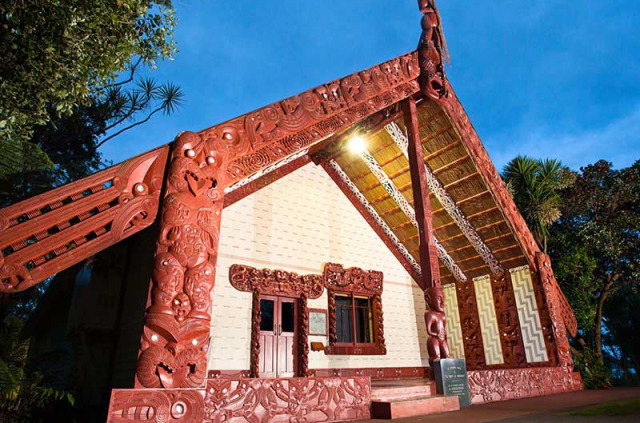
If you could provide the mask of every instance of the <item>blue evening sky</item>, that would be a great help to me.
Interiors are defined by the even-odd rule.
[[[490,1],[438,0],[452,61],[446,72],[498,169],[517,154],[558,158],[575,169],[604,157],[618,168],[632,164],[640,155],[640,0],[494,0]],[[107,159],[118,162],[171,140],[182,130],[199,130],[339,77],[364,69],[414,49],[420,34],[420,14],[415,0],[327,0],[310,3],[297,0],[244,1],[236,0],[176,0],[178,22],[176,33],[179,51],[174,60],[162,62],[152,74],[160,81],[172,81],[181,86],[186,96],[186,105],[172,116],[155,116],[151,121],[108,142],[101,150]]]

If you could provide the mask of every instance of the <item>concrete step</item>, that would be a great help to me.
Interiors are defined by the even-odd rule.
[[[372,401],[387,401],[402,400],[428,397],[435,393],[435,383],[431,383],[401,386],[395,385],[386,386],[382,385],[372,386],[371,393]]]
[[[372,418],[383,419],[392,419],[415,416],[446,412],[459,410],[458,396],[433,395],[421,398],[400,399],[392,401],[373,401],[371,406]]]

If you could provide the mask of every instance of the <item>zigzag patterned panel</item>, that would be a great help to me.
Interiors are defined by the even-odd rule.
[[[481,334],[483,341],[484,351],[487,365],[504,364],[503,354],[496,316],[494,302],[489,275],[474,278],[474,285],[476,296],[478,312],[480,319]]]
[[[510,269],[512,283],[515,296],[527,362],[541,362],[548,361],[548,358],[542,331],[538,309],[532,283],[530,271],[528,266]]]
[[[454,284],[450,284],[442,286],[445,299],[445,312],[447,319],[447,338],[450,350],[450,354],[451,358],[465,358],[464,350],[458,305],[456,290]]]

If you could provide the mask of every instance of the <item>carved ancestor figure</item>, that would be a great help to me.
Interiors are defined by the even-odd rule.
[[[439,286],[425,288],[425,299],[429,309],[425,313],[425,321],[427,332],[429,336],[427,343],[430,364],[439,359],[449,357],[449,348],[447,340],[446,327],[446,316],[444,312],[444,296],[442,288]]]
[[[211,300],[210,294],[214,284],[220,216],[223,202],[223,188],[220,179],[223,174],[223,166],[229,153],[229,142],[234,136],[222,138],[228,142],[205,139],[194,133],[184,132],[177,138],[172,149],[167,188],[162,208],[159,239],[152,274],[152,285],[142,338],[137,370],[136,386],[150,388],[178,388],[203,386],[206,373],[206,364],[210,338]]]
[[[446,95],[446,88],[444,70],[444,59],[447,54],[446,45],[442,31],[440,17],[434,0],[418,0],[418,4],[423,16],[421,23],[422,32],[418,47],[419,62],[421,71],[421,87],[424,94],[436,100],[441,98]]]

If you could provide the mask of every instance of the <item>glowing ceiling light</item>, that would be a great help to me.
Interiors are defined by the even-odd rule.
[[[355,136],[350,139],[348,144],[351,151],[357,154],[361,154],[365,152],[366,150],[366,143],[363,137],[359,136]]]

